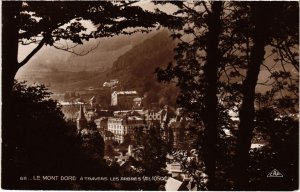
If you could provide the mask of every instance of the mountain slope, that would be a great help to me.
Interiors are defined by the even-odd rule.
[[[21,76],[33,71],[40,72],[40,71],[47,72],[67,71],[72,72],[105,70],[111,67],[114,62],[122,55],[141,42],[157,33],[158,32],[154,31],[148,34],[136,33],[130,36],[126,35],[122,35],[113,37],[97,39],[98,40],[92,40],[81,45],[75,48],[75,52],[78,52],[92,50],[90,53],[84,56],[80,56],[60,50],[48,46],[44,46],[29,62],[18,71],[17,77]],[[20,46],[20,51],[19,60],[28,55],[30,52],[37,45],[27,46]],[[64,44],[67,42],[62,42],[60,43]]]
[[[98,48],[86,56],[80,57],[56,50],[44,50],[38,55],[24,68],[17,74],[17,79],[22,80],[26,80],[30,83],[38,82],[49,86],[50,91],[59,94],[69,91],[77,91],[86,90],[90,88],[98,88],[102,87],[103,82],[113,79],[118,79],[121,84],[121,89],[126,90],[137,90],[141,96],[145,97],[145,101],[149,104],[153,102],[161,104],[159,105],[170,104],[175,104],[177,90],[173,85],[165,84],[161,84],[157,82],[154,72],[158,66],[165,66],[173,60],[175,44],[167,30],[155,31],[148,34],[138,34],[134,36],[121,37],[117,37],[113,39],[107,39],[102,41]]]
[[[163,30],[152,37],[139,44],[121,56],[114,62],[112,67],[109,71],[107,75],[108,79],[120,79],[122,89],[127,90],[137,90],[142,96],[146,97],[145,99],[147,103],[155,102],[159,102],[160,105],[166,104],[170,104],[174,105],[176,96],[177,90],[174,85],[164,84],[158,83],[155,76],[154,72],[157,67],[165,67],[168,63],[173,61],[175,43],[169,36],[169,31]]]

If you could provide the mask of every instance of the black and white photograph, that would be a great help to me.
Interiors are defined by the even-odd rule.
[[[105,191],[294,191],[299,189],[299,1],[203,1],[199,0],[171,1],[141,0],[55,1],[1,1],[1,62],[1,102],[1,188],[7,190],[94,190]]]

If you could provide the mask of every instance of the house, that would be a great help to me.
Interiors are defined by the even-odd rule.
[[[119,108],[126,109],[131,109],[135,106],[135,102],[134,99],[139,97],[137,92],[135,91],[114,91],[111,95],[111,106],[118,106]]]
[[[98,115],[96,110],[86,110],[85,114],[86,118],[89,122],[95,120],[97,117],[98,119]]]
[[[108,120],[108,125],[107,130],[113,133],[114,135],[114,140],[118,142],[119,143],[123,143],[124,141],[125,135],[129,134],[128,135],[133,139],[134,139],[134,132],[138,129],[143,129],[145,126],[144,121],[141,117],[133,116],[126,116],[121,118],[119,117],[109,117]]]
[[[144,111],[145,121],[149,123],[150,122],[151,122],[155,121],[160,122],[162,117],[161,115],[162,111],[151,109],[147,110]]]
[[[121,110],[117,111],[114,111],[113,114],[114,117],[118,117],[133,116],[143,116],[143,110]]]
[[[179,191],[183,183],[183,182],[178,180],[171,177],[167,180],[167,181],[165,185],[166,192],[167,191]]]
[[[113,79],[108,82],[104,82],[103,84],[103,87],[113,87],[119,83],[120,82],[116,79]]]
[[[113,141],[114,139],[114,134],[111,132],[107,130],[106,131],[105,130],[101,136],[103,137],[104,141]]]
[[[197,187],[195,182],[191,179],[185,179],[182,181],[179,180],[171,177],[169,177],[165,185],[166,192],[167,191],[197,191]]]
[[[97,129],[102,136],[108,129],[108,117],[102,117],[98,119],[97,119],[94,121],[97,127]]]
[[[133,99],[133,107],[134,109],[138,109],[141,108],[142,104],[142,98],[141,97],[137,97]]]
[[[181,175],[182,175],[183,171],[182,171],[180,163],[174,162],[170,163],[165,164],[167,165],[166,170],[169,172],[167,173],[173,177],[177,177]]]

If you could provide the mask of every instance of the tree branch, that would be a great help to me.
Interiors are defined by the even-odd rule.
[[[201,2],[203,5],[208,14],[211,14],[211,12],[208,8],[205,1],[201,1]]]
[[[54,44],[53,45],[54,48],[64,51],[71,53],[78,56],[84,56],[88,54],[94,50],[99,46],[100,42],[98,42],[96,46],[87,51],[76,52],[73,48],[77,47],[78,45],[77,43],[76,45],[69,47],[68,45],[60,47]]]
[[[280,59],[284,61],[293,65],[295,69],[299,72],[299,69],[298,62],[293,56],[293,54],[290,49],[289,46],[282,43],[276,43],[278,44],[273,43],[270,43],[270,45],[274,47],[277,51],[280,57],[281,57]],[[285,54],[283,53],[284,51],[285,53]],[[289,60],[286,60],[287,59]]]
[[[183,3],[183,5],[187,10],[191,11],[194,15],[199,16],[202,14],[193,9],[189,7]]]
[[[40,42],[40,39],[39,41],[35,39],[31,39],[29,40],[19,40],[19,43],[21,43],[21,45],[25,45],[36,44]]]
[[[127,6],[138,2],[139,1],[130,1],[132,2],[125,3],[121,5],[117,6],[119,8]]]
[[[40,42],[36,48],[28,55],[27,56],[22,62],[20,62],[18,67],[20,68],[21,67],[27,63],[33,56],[35,54],[42,48],[46,41],[45,36]]]

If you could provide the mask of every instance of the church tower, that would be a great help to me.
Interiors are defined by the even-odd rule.
[[[79,132],[83,129],[87,127],[87,119],[85,117],[82,105],[80,105],[80,109],[78,118],[77,119],[77,129]]]

